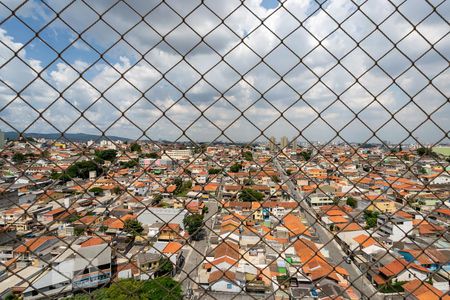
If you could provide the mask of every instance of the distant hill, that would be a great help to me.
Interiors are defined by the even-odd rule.
[[[55,133],[25,133],[24,136],[29,137],[36,139],[45,138],[43,139],[58,140],[67,140],[77,142],[86,142],[90,140],[96,141],[105,140],[110,140],[114,141],[118,140],[123,141],[130,141],[131,139],[115,136],[102,136],[89,134],[79,133],[65,133],[63,137],[61,134]],[[5,138],[10,140],[14,140],[18,139],[19,135],[17,132],[5,132]]]

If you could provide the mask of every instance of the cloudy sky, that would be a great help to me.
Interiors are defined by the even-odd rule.
[[[162,1],[66,1],[60,0],[34,1],[4,0],[0,7],[0,128],[5,131],[48,132],[60,131],[115,135],[133,138],[208,141],[262,141],[271,136],[300,136],[299,140],[329,141],[336,139],[355,142],[387,140],[392,142],[411,141],[415,138],[424,143],[449,142],[450,118],[450,72],[449,68],[450,46],[450,1],[430,0],[435,9],[423,0],[362,1],[330,0],[320,5],[316,1],[298,0],[285,0],[282,5],[273,0],[225,1]]]

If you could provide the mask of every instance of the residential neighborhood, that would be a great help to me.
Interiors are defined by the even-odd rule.
[[[447,240],[450,217],[449,158],[432,152],[424,154],[422,149],[411,145],[400,149],[377,145],[301,145],[284,142],[283,148],[274,145],[275,138],[266,144],[242,145],[202,145],[117,141],[64,142],[40,139],[20,139],[7,142],[2,153],[0,215],[1,234],[0,245],[0,297],[12,296],[24,299],[45,299],[59,297],[74,297],[88,291],[99,291],[124,280],[149,281],[167,277],[179,286],[179,296],[188,299],[227,299],[239,294],[259,299],[403,299],[441,299],[449,296],[450,245]]]

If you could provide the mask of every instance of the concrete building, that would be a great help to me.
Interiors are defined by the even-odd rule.
[[[380,228],[376,231],[381,235],[387,237],[394,242],[400,241],[408,235],[412,233],[413,225],[412,219],[411,220],[396,216],[389,216],[384,214],[377,217],[377,226]]]
[[[298,147],[297,140],[298,139],[293,138],[293,140],[292,140],[290,145],[293,152],[296,152],[297,150],[297,145]]]
[[[193,153],[191,149],[175,149],[171,150],[165,150],[162,159],[181,160],[190,158],[191,157]]]
[[[5,135],[3,131],[1,129],[0,132],[0,148],[3,148],[5,145]]]
[[[269,143],[269,147],[270,151],[275,151],[276,149],[276,138],[272,136],[273,137],[270,137]]]
[[[288,146],[289,142],[288,138],[286,136],[282,136],[284,137],[281,137],[280,143],[280,147],[283,149],[284,149]]]
[[[13,207],[17,207],[19,204],[19,199],[18,190],[13,190],[15,191],[7,191],[0,193],[0,210],[7,209]]]

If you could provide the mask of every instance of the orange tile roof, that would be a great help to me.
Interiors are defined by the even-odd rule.
[[[110,239],[111,238],[106,236],[100,237],[96,236],[98,237],[92,237],[80,244],[81,247],[87,247],[97,245],[106,244]]]
[[[348,219],[342,216],[329,216],[328,219],[333,223],[348,223]]]
[[[167,254],[171,254],[178,253],[181,248],[182,250],[183,245],[181,243],[177,242],[169,242],[166,246],[162,251],[163,253]]]
[[[351,223],[347,223],[343,224],[344,223],[334,224],[338,227],[339,231],[345,231],[343,232],[350,231],[354,231],[363,230],[363,229],[359,224],[352,222]]]
[[[406,260],[402,259],[394,259],[393,261],[380,268],[379,271],[387,277],[390,277],[395,276],[399,274],[404,270],[408,268],[413,268],[417,270],[422,272],[429,273],[429,271],[425,268],[416,264],[412,263],[408,263]]]
[[[238,261],[227,256],[226,256],[219,258],[212,261],[208,263],[204,263],[203,267],[206,269],[209,269],[213,267],[211,266],[215,266],[220,264],[223,262],[225,262],[233,266],[238,264]]]
[[[40,236],[40,237],[28,239],[25,243],[21,245],[14,250],[15,253],[21,253],[32,252],[34,251],[48,241],[53,240],[57,238],[56,236]]]
[[[302,222],[300,217],[290,213],[286,215],[283,219],[283,224],[286,229],[288,229],[289,233],[290,236],[294,236],[303,235],[311,236],[311,234],[304,224]]]
[[[410,294],[414,295],[417,299],[422,300],[432,300],[445,299],[449,299],[449,296],[447,295],[443,298],[443,293],[432,285],[426,282],[422,281],[418,279],[414,279],[402,285],[402,288],[409,294]]]
[[[354,237],[353,240],[354,240],[360,245],[364,248],[378,243],[375,239],[369,236],[370,235],[361,234],[361,235]]]

